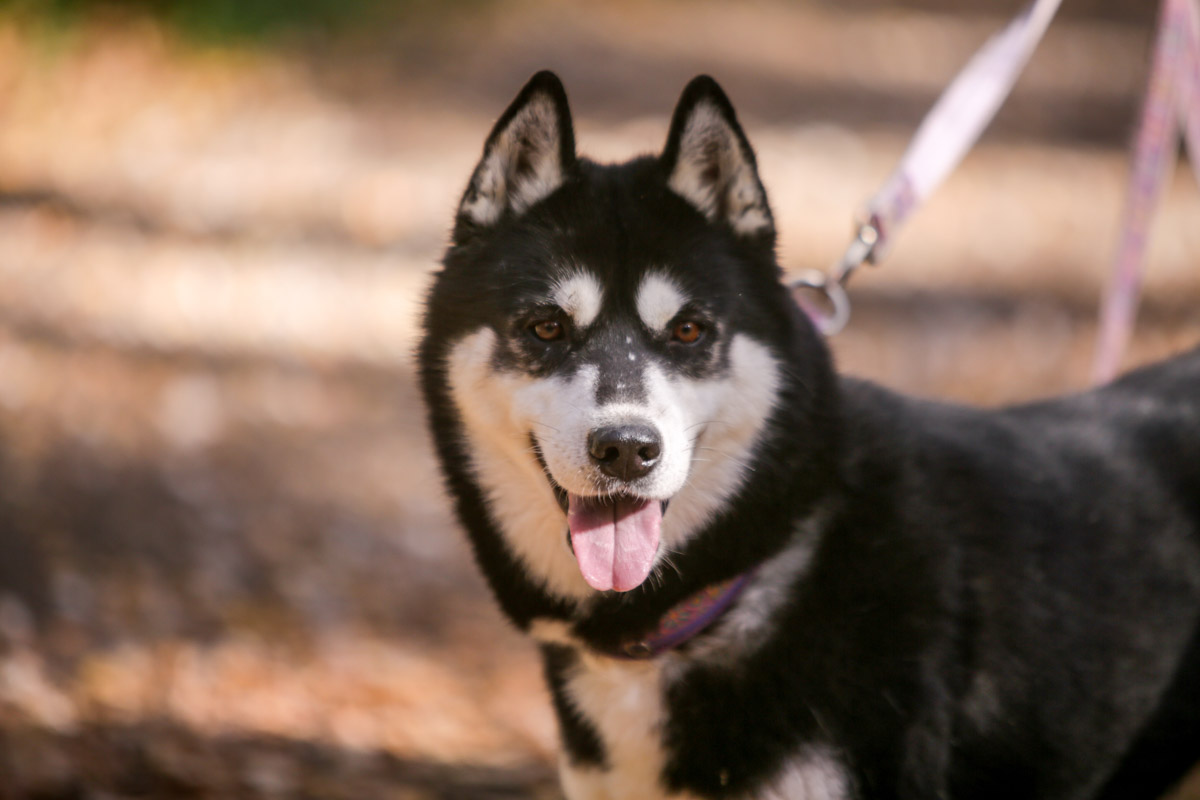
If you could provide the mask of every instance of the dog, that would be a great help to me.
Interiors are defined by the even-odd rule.
[[[569,800],[699,798],[819,800],[949,798],[1103,799],[1158,798],[1200,758],[1200,349],[1138,371],[1105,388],[1065,398],[989,411],[915,399],[836,373],[823,340],[780,280],[774,223],[753,150],[724,91],[708,76],[693,79],[677,103],[662,153],[608,166],[577,156],[567,95],[555,74],[535,74],[493,126],[458,208],[450,243],[428,296],[418,360],[429,423],[446,485],[479,566],[505,615],[537,641],[561,737],[560,779]]]

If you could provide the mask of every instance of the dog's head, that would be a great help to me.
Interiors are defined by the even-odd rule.
[[[567,98],[558,77],[543,71],[528,83],[494,126],[458,209],[452,242],[430,297],[422,355],[427,395],[442,457],[465,518],[462,490],[474,489],[509,551],[533,580],[560,596],[582,597],[595,590],[632,590],[679,551],[737,495],[760,454],[762,439],[797,368],[788,364],[798,336],[810,345],[815,338],[782,289],[774,256],[775,228],[754,155],[726,96],[710,77],[691,81],[677,105],[663,152],[617,165],[600,165],[577,156]]]

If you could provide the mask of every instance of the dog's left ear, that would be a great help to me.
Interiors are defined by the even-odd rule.
[[[692,80],[685,89],[675,109],[666,145],[660,159],[668,178],[668,186],[695,207],[712,222],[726,222],[740,236],[755,237],[774,235],[774,223],[764,189],[758,176],[755,155],[738,122],[732,105],[718,84],[710,77],[702,75]]]
[[[532,77],[494,126],[485,144],[483,157],[476,168],[459,207],[459,221],[485,227],[492,225],[508,212],[520,215],[563,184],[565,174],[576,159],[572,122],[565,91],[559,78],[552,72],[542,71]]]

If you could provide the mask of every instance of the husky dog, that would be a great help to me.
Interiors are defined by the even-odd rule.
[[[450,496],[494,595],[513,623],[538,641],[562,740],[561,781],[570,800],[681,798],[836,800],[879,798],[1157,798],[1200,759],[1200,350],[1134,373],[1107,388],[1067,398],[995,411],[914,400],[834,372],[826,346],[779,279],[773,218],[750,145],[724,92],[708,77],[695,78],[681,95],[662,154],[605,166],[577,156],[566,94],[553,73],[533,77],[494,126],[459,206],[450,245],[429,296],[419,363],[430,423]]]

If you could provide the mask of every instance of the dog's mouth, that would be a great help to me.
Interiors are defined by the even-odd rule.
[[[555,498],[567,517],[568,542],[587,584],[598,591],[630,591],[643,583],[653,567],[660,540],[661,524],[668,502],[619,493],[602,496],[581,496],[568,492],[553,479],[538,445],[534,439],[533,451],[554,493]]]

